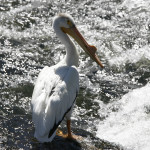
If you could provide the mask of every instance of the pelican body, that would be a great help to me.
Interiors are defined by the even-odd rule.
[[[32,114],[32,119],[35,126],[35,133],[34,135],[37,140],[41,142],[51,142],[56,135],[56,131],[59,125],[65,116],[67,121],[68,137],[72,137],[70,125],[70,118],[77,94],[79,91],[79,75],[77,70],[79,58],[78,52],[75,47],[73,43],[68,36],[74,37],[73,38],[90,57],[102,67],[104,66],[102,64],[95,53],[97,49],[93,46],[90,46],[85,40],[76,27],[74,22],[71,16],[66,14],[60,14],[54,18],[53,27],[57,35],[66,48],[66,55],[62,61],[55,65],[51,67],[46,66],[40,73],[37,79],[34,89],[31,102]]]

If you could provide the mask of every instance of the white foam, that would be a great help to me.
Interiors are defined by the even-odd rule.
[[[108,141],[117,143],[127,148],[134,150],[149,150],[150,148],[150,84],[145,85],[147,86],[137,89],[136,89],[123,96],[120,100],[120,110],[117,112],[113,112],[105,121],[100,123],[98,126],[97,136],[100,138]]]
[[[150,5],[150,1],[148,0],[125,0],[122,4],[122,6],[126,6],[129,10],[140,7],[148,8]]]
[[[149,60],[150,60],[150,47],[147,45],[143,47],[138,49],[139,50],[133,49],[128,49],[127,51],[123,52],[117,56],[111,57],[113,58],[109,60],[110,65],[114,65],[115,64],[119,66],[127,62],[134,63],[138,62],[139,61],[141,60],[139,59],[145,58]]]

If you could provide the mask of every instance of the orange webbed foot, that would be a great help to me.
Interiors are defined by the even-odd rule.
[[[60,130],[58,129],[56,133],[57,135],[67,139],[78,140],[83,140],[83,137],[77,135],[71,134],[65,134]]]

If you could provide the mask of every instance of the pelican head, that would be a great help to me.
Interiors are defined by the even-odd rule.
[[[72,17],[70,15],[66,14],[59,14],[54,20],[54,24],[58,24],[58,25],[62,31],[63,32],[66,34],[70,35],[81,47],[97,64],[103,68],[103,66],[101,62],[97,56],[96,53],[97,50],[95,46],[91,45],[89,45],[80,33],[77,28]]]

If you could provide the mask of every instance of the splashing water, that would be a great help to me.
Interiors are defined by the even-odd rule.
[[[54,16],[61,12],[66,12],[72,15],[80,31],[85,37],[89,43],[97,46],[97,53],[106,68],[102,70],[86,56],[77,44],[76,46],[80,53],[79,75],[80,77],[80,92],[78,96],[72,118],[72,128],[73,132],[82,135],[86,140],[86,144],[90,144],[102,149],[117,149],[126,148],[138,150],[145,150],[149,148],[150,131],[149,128],[150,120],[149,116],[150,108],[149,97],[150,83],[150,18],[150,4],[149,0],[116,0],[112,1],[98,0],[93,1],[89,0],[77,1],[79,0],[55,1],[47,0],[43,1],[39,0],[13,0],[9,1],[3,1],[0,5],[0,120],[0,146],[4,149],[10,148],[19,149],[30,149],[38,146],[29,139],[33,136],[34,129],[31,120],[30,102],[35,81],[41,69],[45,66],[51,66],[57,63],[64,57],[65,53],[64,47],[57,38],[52,28],[52,21]],[[61,128],[66,128],[65,123],[61,123]]]
[[[149,92],[150,88],[150,84],[147,84],[147,85],[141,88],[134,90],[123,96],[121,100],[119,101],[120,103],[120,107],[118,111],[111,114],[104,122],[100,123],[98,127],[97,136],[106,140],[113,142],[118,143],[130,149],[135,150],[148,150],[150,146],[149,140],[150,134],[150,128],[149,130],[150,120],[149,118],[150,114],[150,94]]]

